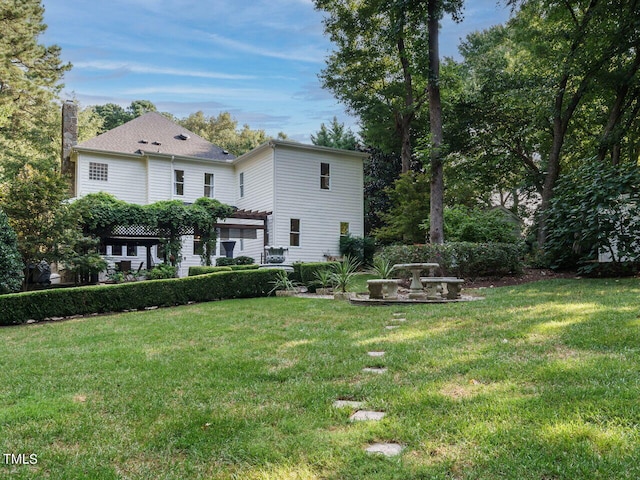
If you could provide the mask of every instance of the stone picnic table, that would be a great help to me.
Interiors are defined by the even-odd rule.
[[[420,273],[424,270],[429,269],[430,276],[433,276],[433,270],[439,267],[439,263],[407,263],[403,264],[396,264],[393,266],[393,270],[409,270],[412,275],[412,279],[410,289],[409,298],[424,298],[425,294],[421,280]]]

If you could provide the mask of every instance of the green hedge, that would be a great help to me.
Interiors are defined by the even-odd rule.
[[[220,272],[225,271],[255,270],[261,267],[255,263],[251,265],[240,265],[218,266],[195,266],[189,267],[188,276],[194,276]]]
[[[500,243],[484,243],[453,242],[440,245],[430,244],[405,246],[407,245],[397,245],[385,247],[379,253],[392,264],[409,263],[422,263],[435,262],[441,266],[443,275],[454,275],[461,278],[471,279],[484,276],[499,276],[522,273],[524,246],[520,244]]]
[[[28,319],[41,320],[48,318],[143,309],[154,306],[171,306],[195,302],[201,302],[237,298],[247,298],[267,296],[276,278],[277,270],[263,269],[233,272],[222,272],[183,278],[136,282],[110,285],[44,290],[0,296],[0,325],[24,324]]]
[[[294,271],[292,277],[293,280],[306,286],[310,292],[315,292],[317,286],[313,283],[317,280],[315,272],[322,270],[328,270],[333,269],[339,262],[310,262],[308,263],[296,263],[293,265]]]

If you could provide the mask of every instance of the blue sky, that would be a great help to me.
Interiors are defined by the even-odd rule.
[[[58,44],[62,49],[62,59],[75,65],[65,78],[65,97],[75,96],[83,107],[111,102],[126,106],[133,100],[150,100],[160,109],[182,118],[201,109],[208,116],[228,111],[242,124],[247,124],[253,129],[263,129],[271,136],[283,131],[292,139],[309,143],[309,136],[335,116],[357,132],[357,121],[347,116],[343,108],[328,91],[322,89],[317,77],[331,48],[330,41],[323,35],[322,14],[314,10],[310,0],[44,0],[46,30],[41,40],[46,44]],[[441,56],[456,56],[458,43],[467,33],[506,21],[510,12],[493,0],[466,0],[465,21],[459,25],[445,18],[441,33]]]

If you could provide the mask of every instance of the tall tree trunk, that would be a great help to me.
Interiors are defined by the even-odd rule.
[[[429,66],[428,90],[430,121],[431,145],[430,223],[429,238],[430,243],[439,244],[444,243],[444,226],[443,215],[444,193],[442,146],[443,139],[442,124],[442,112],[439,81],[439,41],[438,43],[440,0],[429,0],[428,4]]]
[[[401,147],[402,173],[406,173],[411,170],[412,156],[411,129],[411,125],[414,119],[415,103],[414,98],[412,77],[409,59],[407,57],[404,35],[405,24],[404,19],[405,12],[403,11],[398,33],[397,46],[398,52],[403,71],[405,94],[405,113],[399,113],[398,124],[401,136]]]

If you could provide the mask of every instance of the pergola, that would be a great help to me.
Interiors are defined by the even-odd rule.
[[[102,245],[126,246],[130,245],[146,247],[146,254],[147,268],[153,264],[151,252],[151,248],[156,245],[160,244],[161,240],[170,237],[170,232],[160,229],[151,229],[143,225],[133,225],[129,226],[117,226],[101,238]],[[237,210],[227,219],[244,220],[252,221],[260,223],[233,223],[222,221],[215,224],[216,228],[242,231],[247,230],[262,230],[265,232],[264,237],[264,245],[268,245],[268,234],[267,221],[272,212],[268,212],[248,210]],[[178,232],[180,236],[189,235],[194,235],[197,233],[194,226],[183,228]]]

